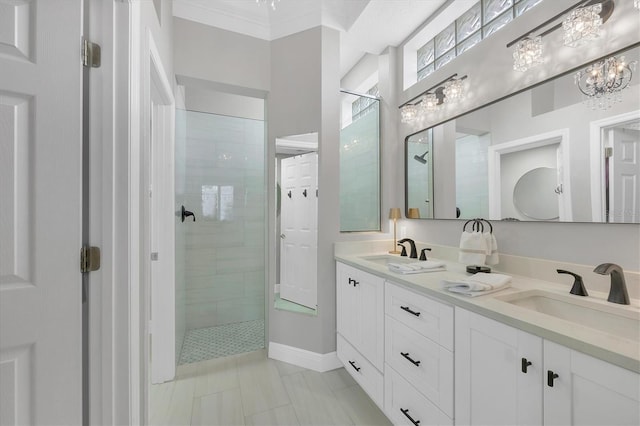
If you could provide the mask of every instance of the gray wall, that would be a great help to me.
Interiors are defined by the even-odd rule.
[[[588,48],[573,49],[561,47],[547,49],[547,59],[544,65],[527,73],[519,73],[512,70],[511,51],[504,46],[527,30],[575,3],[563,0],[555,2],[544,2],[464,54],[401,94],[399,104],[411,98],[452,74],[468,75],[467,84],[470,88],[466,101],[456,108],[450,107],[430,117],[431,124],[409,125],[402,124],[398,136],[400,141],[410,134],[499,98],[506,94],[558,74],[610,52],[640,41],[640,21],[630,2],[617,2],[615,12],[607,23],[604,36]],[[626,269],[638,271],[640,267],[640,225],[631,224],[551,223],[525,223],[495,222],[494,229],[498,240],[500,252],[514,255],[556,260],[591,265],[607,261],[618,263]],[[456,220],[405,220],[398,226],[405,227],[408,235],[418,240],[441,245],[457,246],[463,222]],[[546,46],[561,46],[561,31],[557,31],[544,38]],[[401,72],[397,72],[396,87],[402,87]],[[401,179],[396,189],[403,195],[404,185]],[[404,169],[403,159],[399,159],[395,164],[398,169]],[[399,60],[397,69],[402,70],[402,65]]]
[[[175,74],[223,84],[268,91],[270,83],[270,59],[269,42],[263,40],[174,17],[174,44]]]
[[[324,37],[331,44],[333,31],[315,28],[276,40],[271,42],[271,59],[273,67],[267,106],[268,138],[268,158],[275,157],[275,139],[286,135],[319,132],[319,218],[327,199],[323,188],[328,188],[324,170],[328,154],[325,150],[328,141],[322,127],[323,98],[322,73],[322,52]],[[275,232],[271,231],[275,226],[275,185],[268,185],[270,205],[269,218],[270,231],[268,237],[270,271],[268,292],[269,308],[269,341],[292,346],[320,353],[324,352],[322,325],[336,322],[328,317],[335,317],[335,307],[327,306],[327,300],[336,291],[328,288],[323,278],[318,278],[318,299],[319,313],[317,317],[305,316],[285,311],[275,310],[273,306],[273,292],[275,281],[276,246],[279,242],[275,240]],[[325,256],[327,242],[321,237],[325,232],[319,222],[318,243],[318,270],[320,275],[327,265],[323,260]],[[275,170],[270,164],[268,182],[275,182]]]

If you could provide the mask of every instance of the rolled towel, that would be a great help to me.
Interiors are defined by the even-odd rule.
[[[499,263],[499,257],[496,236],[492,233],[484,233],[487,246],[488,247],[486,259],[486,265],[495,265]]]
[[[441,283],[441,287],[449,291],[466,295],[472,297],[491,293],[510,287],[511,277],[503,274],[489,273],[477,273],[465,279],[457,280],[443,280]]]
[[[388,269],[392,272],[404,274],[410,274],[430,272],[439,271],[445,270],[445,266],[444,262],[439,261],[427,260],[429,261],[424,261],[409,263],[394,263],[392,262],[388,263]]]
[[[482,232],[476,231],[471,232],[463,231],[460,238],[459,257],[459,262],[468,265],[485,265],[488,250],[487,246],[487,242]]]

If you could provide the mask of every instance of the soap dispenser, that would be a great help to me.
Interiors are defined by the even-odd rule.
[[[589,296],[585,287],[581,276],[572,272],[560,269],[557,269],[557,273],[562,274],[566,274],[570,275],[574,277],[574,283],[569,293],[580,296]]]

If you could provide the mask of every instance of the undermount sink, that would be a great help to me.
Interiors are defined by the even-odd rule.
[[[408,258],[410,257],[388,254],[380,254],[378,255],[371,255],[361,256],[360,259],[380,265],[387,265],[390,263],[409,263],[418,262],[418,259]]]
[[[598,299],[569,295],[563,295],[541,290],[529,290],[521,292],[496,297],[494,298],[514,305],[597,330],[616,336],[635,341],[640,341],[640,309],[636,306],[618,305]]]

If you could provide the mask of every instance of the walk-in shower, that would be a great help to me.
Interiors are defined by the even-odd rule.
[[[183,222],[178,220],[176,227],[176,340],[179,365],[264,348],[265,288],[265,243],[266,207],[264,121],[199,112],[179,110],[176,117],[176,204],[194,215]]]

